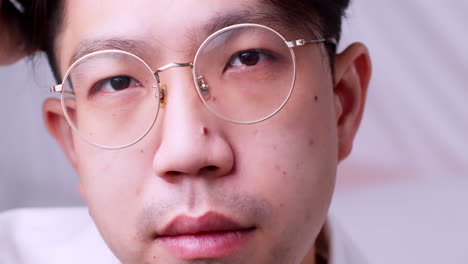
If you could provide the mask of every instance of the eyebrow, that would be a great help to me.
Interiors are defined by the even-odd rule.
[[[242,10],[238,11],[235,11],[211,18],[203,23],[201,28],[205,38],[213,33],[226,27],[231,26],[236,24],[249,23],[259,24],[271,27],[276,30],[292,30],[295,28],[288,23],[280,20],[276,17],[270,13],[265,11],[249,11]],[[193,32],[197,32],[195,29]]]
[[[273,15],[264,11],[254,11],[239,10],[235,11],[231,11],[221,15],[210,18],[194,28],[187,29],[186,37],[193,42],[191,53],[198,48],[202,41],[215,32],[231,25],[246,23],[253,23],[260,24],[272,27],[277,30],[282,29],[293,29],[295,28],[287,23],[281,21]],[[127,51],[141,57],[151,49],[151,45],[147,41],[117,37],[111,37],[109,38],[103,37],[98,39],[86,39],[80,42],[70,58],[69,66],[82,57],[88,54],[99,51],[113,49]]]
[[[99,51],[113,49],[126,51],[134,54],[141,57],[144,53],[149,47],[149,46],[145,41],[132,39],[127,39],[116,37],[110,38],[88,39],[81,41],[78,45],[70,60],[69,65],[73,64],[76,61],[82,57],[88,54]]]

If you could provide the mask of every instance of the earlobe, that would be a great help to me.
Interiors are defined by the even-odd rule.
[[[73,137],[71,129],[64,115],[61,104],[60,100],[52,98],[48,98],[43,105],[43,115],[45,124],[49,132],[55,139],[59,144],[66,155],[72,166],[76,169],[76,157],[75,150],[73,142]]]
[[[335,107],[339,146],[338,157],[340,161],[346,158],[352,150],[353,142],[361,121],[364,109],[367,92],[371,74],[371,64],[368,50],[363,44],[355,43],[336,56],[335,65],[335,86],[334,90],[335,96]]]

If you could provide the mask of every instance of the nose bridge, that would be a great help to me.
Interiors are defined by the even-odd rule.
[[[188,67],[193,68],[193,64],[192,62],[180,63],[176,62],[172,62],[165,65],[154,70],[153,73],[159,85],[161,81],[160,78],[159,73],[167,70],[172,68],[181,67]],[[163,95],[164,94],[168,91],[162,91]],[[166,96],[162,97],[165,98],[165,97]]]
[[[165,93],[164,104],[164,109],[160,114],[161,125],[166,128],[172,131],[166,138],[170,141],[170,135],[174,135],[173,131],[179,131],[177,141],[181,141],[191,138],[190,134],[201,124],[207,125],[212,118],[206,114],[207,110],[204,106],[194,88],[194,84],[192,74],[189,76],[187,72],[183,71],[168,71],[161,81]],[[192,63],[169,63],[155,70],[155,74],[165,71],[172,68],[183,67],[192,67]],[[162,134],[166,134],[164,130]]]
[[[155,174],[167,179],[175,175],[200,175],[222,176],[231,170],[233,161],[233,155],[228,144],[220,137],[220,132],[212,115],[208,114],[208,110],[204,106],[196,92],[193,88],[194,84],[193,79],[188,77],[187,73],[178,72],[174,71],[167,74],[163,82],[167,88],[166,107],[162,110],[159,122],[160,126],[159,133],[161,142],[155,154],[153,162]],[[170,63],[155,70],[155,74],[176,67],[193,67],[193,63]]]
[[[188,77],[185,73],[178,72],[170,73],[165,77],[165,80],[161,81],[160,73],[173,68],[185,68],[189,67],[192,71],[193,67],[193,62],[172,62],[165,65],[154,70],[153,72],[163,94],[161,102],[164,106],[167,103],[168,97],[173,97],[174,93],[179,95],[185,97],[189,96],[188,91],[185,86],[189,84],[192,89],[193,83],[193,79]],[[178,98],[175,102],[180,103],[186,99]],[[175,86],[184,86],[185,88],[181,89]],[[189,80],[191,82],[185,82]],[[163,83],[163,85],[160,84]]]
[[[154,70],[154,74],[159,74],[157,73],[162,72],[169,69],[177,67],[188,67],[193,68],[193,64],[192,62],[182,63],[173,62],[165,65]]]

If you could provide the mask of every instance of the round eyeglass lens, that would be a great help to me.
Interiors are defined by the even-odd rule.
[[[135,55],[122,51],[103,51],[90,54],[80,59],[74,63],[68,72],[62,85],[62,105],[65,115],[71,126],[82,138],[92,144],[102,148],[115,149],[122,148],[134,144],[147,134],[155,122],[159,106],[159,91],[156,78],[148,65]]]
[[[275,31],[266,27],[258,25],[241,25],[229,27],[214,34],[204,42],[197,54],[194,63],[194,78],[199,95],[205,104],[213,113],[226,120],[238,123],[250,124],[264,120],[275,114],[282,108],[289,98],[294,86],[295,76],[295,60],[293,52],[288,46],[285,39]]]

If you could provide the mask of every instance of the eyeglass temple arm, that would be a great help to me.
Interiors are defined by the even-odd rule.
[[[50,92],[53,93],[61,93],[74,94],[74,92],[65,90],[63,90],[62,85],[63,84],[58,84],[60,85],[57,85],[50,87]]]
[[[300,39],[287,42],[286,42],[289,48],[292,48],[302,46],[309,44],[320,43],[332,44],[336,46],[337,44],[337,42],[335,38],[322,38],[324,39],[310,40]]]

